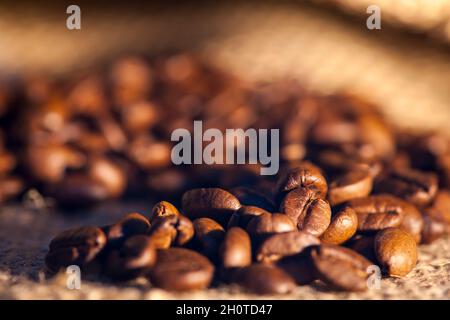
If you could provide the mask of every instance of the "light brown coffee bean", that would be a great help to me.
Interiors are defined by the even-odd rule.
[[[152,283],[156,286],[167,290],[176,291],[185,291],[203,289],[207,288],[210,284],[212,280],[214,272],[214,267],[210,261],[204,256],[194,251],[182,248],[170,248],[158,251],[156,265],[150,271],[150,278]]]
[[[338,177],[332,181],[329,187],[328,198],[332,206],[344,203],[352,199],[364,197],[368,196],[372,190],[373,179],[368,169],[363,169],[359,169],[350,171]]]
[[[204,217],[210,217],[217,221],[224,226],[226,226],[232,214],[241,207],[241,205],[238,199],[230,193],[220,188],[201,188],[199,189],[193,189],[184,193],[182,197],[182,205],[183,211],[188,217],[192,219]]]
[[[128,238],[132,236],[139,235],[147,234],[150,228],[150,223],[146,217],[138,213],[131,213],[127,214],[117,222],[107,228],[106,232],[109,246],[118,247]]]
[[[269,263],[274,262],[286,256],[294,255],[300,253],[309,246],[321,244],[318,238],[304,231],[292,231],[272,235],[263,241],[256,252],[256,260],[259,262]]]
[[[245,230],[239,227],[233,227],[228,230],[222,243],[220,249],[220,260],[224,268],[230,268],[245,267],[250,265],[252,261],[251,241],[249,236]]]
[[[346,207],[340,211],[333,216],[330,224],[324,233],[320,236],[320,240],[324,243],[329,244],[341,244],[345,242],[351,238],[356,232],[358,227],[358,219],[355,210],[350,207]]]
[[[151,223],[157,217],[174,216],[178,216],[181,214],[178,210],[174,205],[169,202],[165,201],[161,201],[156,204],[153,207],[151,211],[149,219]]]
[[[331,220],[331,208],[327,201],[317,197],[317,195],[313,190],[305,188],[297,188],[288,193],[283,200],[280,206],[280,211],[284,213],[296,223],[299,230],[303,230],[317,236],[323,234],[329,225]]]
[[[388,228],[378,232],[375,238],[375,251],[377,259],[383,269],[388,275],[400,277],[407,275],[416,265],[418,256],[417,246],[413,237],[408,233],[398,228]]]
[[[209,258],[213,260],[217,259],[220,246],[223,240],[225,235],[225,231],[221,225],[214,220],[209,218],[200,218],[193,221],[195,232],[195,241],[199,248],[201,253],[205,255]]]
[[[271,213],[261,208],[253,206],[242,206],[241,208],[234,213],[233,214],[230,219],[228,223],[228,228],[235,227],[233,226],[238,226],[244,229],[246,229],[248,225],[248,224],[254,217],[259,216],[263,214],[269,214]]]
[[[272,214],[268,213],[263,213],[263,214],[253,218],[249,223],[247,227],[247,231],[250,235],[258,238],[267,236],[274,233],[279,233],[292,231],[297,229],[292,220],[285,214],[277,213]]]

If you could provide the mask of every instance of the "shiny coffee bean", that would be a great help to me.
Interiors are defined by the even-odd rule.
[[[418,252],[416,242],[410,234],[398,228],[388,228],[378,232],[375,238],[375,251],[377,259],[383,269],[388,275],[400,277],[407,275],[416,265],[418,256]]]
[[[404,210],[402,211],[404,212],[401,224],[400,223],[399,228],[407,232],[415,239],[416,243],[420,243],[421,239],[421,235],[424,225],[423,217],[419,211],[415,206],[410,203],[404,203],[403,206]]]
[[[243,229],[239,227],[232,227],[227,231],[223,241],[220,248],[220,260],[223,267],[228,268],[232,268],[245,267],[250,265],[252,261],[252,254],[251,241],[249,236],[247,232]]]
[[[320,237],[321,241],[326,244],[334,244],[338,245],[343,243],[350,239],[356,232],[358,227],[358,218],[355,210],[350,207],[346,207],[338,212],[333,216],[330,224],[324,233]]]
[[[411,210],[411,206],[401,199],[391,195],[381,195],[377,195],[351,200],[348,205],[355,210],[358,216],[358,231],[365,232],[372,232],[390,227],[395,227],[400,225],[405,214],[405,210]]]
[[[204,217],[210,217],[217,221],[225,227],[229,219],[233,213],[241,207],[241,205],[238,199],[230,193],[220,188],[201,188],[199,189],[193,189],[184,193],[182,197],[182,205],[183,211],[188,217],[192,219]]]
[[[325,197],[327,193],[328,188],[326,180],[322,174],[320,169],[314,165],[308,162],[302,162],[298,167],[290,170],[278,180],[276,187],[276,194],[279,201],[283,198],[285,194],[294,189],[299,188],[306,188],[311,190],[315,192],[318,197]]]
[[[349,172],[338,177],[332,181],[329,187],[328,199],[329,199],[331,205],[336,205],[341,204],[348,201],[352,199],[358,198],[365,197],[369,195],[372,189],[373,180],[371,175],[368,169],[357,169]]]
[[[182,248],[171,248],[158,251],[156,265],[150,270],[150,278],[152,283],[156,286],[167,290],[176,291],[185,291],[203,289],[208,287],[212,280],[214,272],[214,267],[210,261],[204,256],[194,251]]]
[[[244,229],[246,229],[248,225],[248,224],[254,217],[259,216],[263,214],[269,214],[271,213],[261,208],[253,206],[242,206],[241,208],[234,213],[233,214],[230,218],[229,222],[228,223],[228,228],[235,227],[233,226],[238,226]]]
[[[269,214],[271,213],[263,213],[263,214],[253,218],[249,223],[247,227],[247,232],[253,237],[259,238],[263,238],[270,235],[274,233],[281,233],[286,232],[293,231],[297,229],[295,225],[291,219],[287,215],[279,213]]]
[[[284,213],[295,222],[296,222],[298,229],[311,233],[312,235],[319,236],[324,233],[330,223],[331,217],[331,208],[327,201],[326,201],[321,198],[317,198],[317,194],[313,190],[305,188],[297,188],[288,193],[283,200],[280,206],[280,211]]]
[[[291,277],[281,269],[273,265],[267,264],[252,264],[250,266],[236,270],[232,278],[232,282],[236,283],[243,287],[246,290],[259,294],[283,294],[288,293],[294,290],[296,286],[294,279]]]
[[[160,249],[164,249],[168,248],[173,245],[180,246],[184,246],[193,238],[194,234],[194,225],[187,217],[180,215],[177,216],[173,215],[164,216],[156,217],[148,233],[151,240],[156,248]]]
[[[239,201],[243,206],[255,206],[270,212],[274,212],[276,210],[276,206],[274,202],[269,198],[262,193],[250,188],[246,187],[237,187],[230,190],[230,191]]]
[[[316,237],[304,231],[292,231],[272,235],[262,242],[256,252],[256,260],[259,262],[269,263],[274,262],[286,256],[289,256],[301,253],[305,249],[311,246],[320,244],[320,240]]]
[[[106,260],[105,269],[105,274],[115,279],[126,280],[138,277],[147,274],[156,261],[156,251],[149,237],[142,235],[137,235],[126,239],[120,249],[111,251]]]
[[[212,260],[216,260],[218,255],[220,246],[225,236],[225,231],[221,225],[214,220],[209,218],[200,218],[193,221],[195,232],[195,241],[199,248],[201,253],[205,255]]]
[[[365,258],[354,251],[344,247],[332,245],[321,245],[311,249],[311,254],[310,254],[312,265],[318,278],[327,284],[332,288],[337,290],[354,291],[363,291],[367,290],[367,279],[369,275],[367,271],[368,267],[373,264]]]
[[[433,173],[427,173],[416,170],[408,169],[398,169],[391,172],[377,183],[376,188],[377,192],[384,193],[390,193],[408,201],[420,207],[422,207],[430,203],[436,195],[438,188],[438,181],[437,176]]]
[[[108,227],[107,232],[108,245],[113,247],[117,247],[121,245],[126,239],[132,236],[138,235],[142,235],[147,234],[150,228],[150,223],[146,217],[138,213],[129,213],[122,218],[114,224]]]
[[[48,252],[45,258],[45,262],[48,268],[52,272],[57,272],[60,268],[69,266],[70,265],[78,265],[79,267],[83,267],[92,262],[104,247],[107,241],[105,234],[100,228],[94,227],[80,227],[82,228],[71,229],[58,234],[50,243]]]
[[[149,219],[152,223],[154,219],[158,217],[172,216],[178,216],[181,214],[180,213],[176,207],[172,204],[166,201],[161,201],[156,204],[153,207],[151,211]]]

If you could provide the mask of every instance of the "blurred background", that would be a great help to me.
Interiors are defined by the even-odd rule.
[[[400,125],[408,127],[437,128],[450,132],[448,124],[450,120],[450,0],[318,0],[298,1],[198,1],[177,3],[173,1],[143,3],[136,1],[76,1],[82,12],[82,30],[68,31],[65,25],[67,6],[73,3],[69,1],[20,2],[0,1],[0,73],[32,72],[62,74],[106,63],[119,56],[130,53],[141,53],[148,55],[177,50],[190,50],[228,71],[250,80],[269,80],[290,77],[299,79],[307,87],[320,92],[349,91],[377,104]],[[371,30],[366,29],[367,8],[371,4],[379,5],[382,16],[382,30]]]

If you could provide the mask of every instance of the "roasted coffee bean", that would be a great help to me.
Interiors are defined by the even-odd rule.
[[[311,249],[311,257],[312,265],[318,278],[336,290],[357,291],[363,291],[367,290],[367,279],[369,275],[367,271],[368,267],[373,264],[365,258],[354,251],[347,248],[333,245],[321,245]]]
[[[156,248],[161,249],[169,248],[171,245],[184,246],[193,238],[194,234],[194,227],[192,222],[186,217],[180,214],[179,216],[171,215],[156,217],[148,233],[151,240]]]
[[[80,227],[82,228],[71,229],[63,232],[56,236],[50,243],[48,252],[45,258],[45,262],[48,268],[52,272],[57,272],[60,268],[69,266],[70,265],[78,265],[79,267],[83,267],[92,262],[104,247],[107,240],[105,235],[101,229],[96,227]]]
[[[110,198],[115,198],[121,196],[125,189],[127,182],[127,180],[124,169],[110,160],[105,158],[99,157],[95,157],[90,160],[88,174],[92,179],[104,185],[108,192]]]
[[[450,233],[450,229],[448,225],[443,221],[435,218],[424,213],[423,218],[424,223],[421,235],[421,243],[429,244],[442,237],[445,235]]]
[[[204,256],[194,251],[182,248],[170,248],[158,251],[156,265],[150,270],[150,278],[152,283],[156,286],[167,290],[176,291],[186,291],[207,288],[212,280],[214,272],[214,267],[210,261]]]
[[[241,205],[238,199],[230,193],[220,188],[201,188],[199,189],[193,189],[184,193],[182,197],[182,205],[183,211],[188,217],[192,219],[204,217],[210,217],[221,223],[224,227],[233,213],[241,207]]]
[[[450,191],[444,190],[438,192],[431,206],[424,210],[427,215],[436,219],[440,220],[449,225],[450,225]]]
[[[273,235],[263,241],[256,252],[256,260],[259,262],[269,263],[274,262],[286,256],[294,255],[302,252],[307,247],[320,244],[320,242],[318,238],[304,231],[292,231],[290,232],[286,232]]]
[[[415,266],[417,262],[418,254],[417,246],[413,237],[408,233],[398,228],[388,228],[378,232],[375,238],[375,251],[377,259],[383,269],[388,275],[400,277],[407,275]]]
[[[400,225],[405,214],[405,210],[412,210],[411,205],[401,199],[391,195],[381,195],[377,195],[351,200],[348,205],[356,211],[358,218],[358,231],[365,232],[372,232],[390,227],[395,227]]]
[[[423,217],[417,208],[413,205],[409,203],[404,203],[403,207],[404,211],[402,221],[399,228],[407,232],[415,239],[416,243],[420,243],[421,239],[421,235],[424,225]]]
[[[369,195],[372,189],[373,180],[371,175],[368,169],[360,169],[355,170],[351,171],[338,177],[332,181],[329,187],[328,199],[329,199],[331,205],[337,205],[348,201],[352,199],[358,198],[365,197]]]
[[[237,187],[230,190],[230,191],[239,201],[243,206],[253,206],[258,207],[267,211],[272,212],[276,210],[276,206],[274,202],[270,198],[266,196],[262,193],[250,188],[246,187]]]
[[[269,214],[271,213],[261,208],[253,206],[242,206],[241,208],[234,213],[233,214],[230,219],[228,223],[228,228],[235,227],[233,226],[238,226],[245,229],[247,228],[248,224],[254,217],[259,216],[263,214]]]
[[[241,228],[237,227],[232,227],[227,231],[223,241],[220,248],[220,260],[224,268],[232,268],[245,267],[250,265],[252,261],[251,241],[249,236],[245,230]]]
[[[326,180],[322,174],[320,169],[314,165],[308,162],[302,162],[298,167],[290,170],[278,180],[276,188],[277,199],[281,201],[286,193],[296,188],[306,188],[311,190],[315,192],[318,197],[325,197],[327,193],[328,188]]]
[[[129,238],[124,242],[120,249],[111,251],[106,260],[105,270],[105,274],[113,278],[124,280],[135,278],[139,276],[147,274],[156,261],[156,250],[152,243],[150,238],[144,235],[137,235]]]
[[[217,259],[218,252],[225,235],[225,231],[221,225],[214,220],[209,218],[200,218],[193,221],[195,232],[195,238],[196,242],[199,247],[201,252],[209,258],[213,260]]]
[[[346,207],[340,211],[333,216],[330,224],[324,233],[320,236],[320,240],[324,243],[329,244],[341,244],[345,242],[351,238],[356,232],[358,227],[358,218],[355,210],[350,207]]]
[[[172,216],[178,216],[181,214],[178,210],[174,205],[169,202],[165,201],[161,201],[154,205],[150,214],[149,220],[151,222],[158,217]]]
[[[327,201],[326,201],[321,198],[317,198],[317,194],[313,190],[305,188],[297,188],[288,193],[283,200],[280,206],[280,211],[284,213],[295,222],[296,222],[298,229],[311,233],[312,235],[319,236],[324,233],[330,223],[331,217],[331,208]]]
[[[436,175],[432,173],[427,173],[416,170],[408,169],[398,169],[391,172],[377,183],[376,187],[376,191],[382,193],[390,193],[408,201],[420,207],[422,207],[430,203],[436,195],[438,188],[438,180]]]
[[[296,227],[292,220],[285,214],[277,213],[272,214],[268,213],[263,213],[263,214],[253,218],[249,223],[247,227],[247,232],[252,236],[258,238],[262,238],[275,233],[289,232],[290,231],[296,230]]]
[[[294,255],[285,257],[278,261],[277,261],[276,265],[288,274],[295,280],[297,284],[302,285],[310,284],[312,282],[317,279],[317,277],[313,268],[309,256],[310,254],[309,249],[312,247],[306,249],[299,254]]]
[[[258,294],[283,294],[288,293],[294,290],[296,286],[294,279],[291,277],[281,269],[273,265],[267,264],[252,264],[250,266],[236,270],[232,277],[232,281],[240,285],[245,289]]]
[[[129,213],[122,218],[114,224],[108,227],[107,233],[108,245],[115,247],[119,246],[128,238],[132,236],[138,235],[142,235],[147,234],[150,228],[150,223],[146,217],[138,213]]]

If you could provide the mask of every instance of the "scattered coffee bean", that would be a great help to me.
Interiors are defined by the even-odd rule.
[[[330,224],[324,233],[320,236],[320,240],[324,243],[329,244],[341,244],[345,242],[351,238],[356,232],[358,227],[358,218],[355,210],[350,207],[346,207],[340,211],[333,216]]]
[[[244,267],[249,266],[252,262],[251,240],[249,236],[245,230],[241,228],[237,227],[232,227],[227,231],[221,246],[220,251],[220,260],[224,268],[233,268]]]
[[[375,238],[375,251],[377,259],[383,269],[388,275],[400,277],[404,276],[410,272],[415,266],[417,262],[418,254],[416,242],[410,234],[398,228],[388,228],[378,232]]]
[[[259,216],[263,214],[269,214],[271,213],[261,208],[253,206],[242,206],[239,210],[234,213],[231,217],[228,224],[228,228],[235,227],[233,226],[238,226],[245,229],[247,228],[248,224],[254,217]]]
[[[154,205],[150,214],[150,215],[149,219],[152,223],[154,219],[158,217],[172,216],[178,216],[181,214],[180,213],[176,207],[170,203],[166,201],[161,201]]]
[[[216,260],[219,250],[219,248],[223,240],[225,235],[225,231],[221,225],[214,220],[209,218],[200,218],[193,221],[195,232],[195,239],[202,253],[212,260]]]
[[[265,213],[253,218],[250,222],[247,227],[247,232],[252,236],[257,238],[261,238],[265,237],[274,233],[281,233],[296,230],[296,226],[288,216],[280,213],[276,213],[272,214],[268,213]]]
[[[181,248],[170,248],[158,251],[156,265],[150,270],[150,278],[152,283],[156,286],[167,290],[176,291],[185,291],[203,289],[208,287],[212,280],[214,271],[214,266],[206,257],[192,250]]]
[[[372,189],[373,180],[369,170],[367,169],[361,169],[357,170],[351,171],[343,175],[339,176],[330,183],[328,197],[331,205],[336,205],[341,204],[350,200],[357,198],[365,197],[369,195]]]
[[[115,247],[119,246],[128,238],[132,236],[139,235],[147,234],[150,228],[150,224],[146,217],[138,213],[129,213],[117,222],[114,224],[108,227],[106,232],[108,241],[108,245]]]

